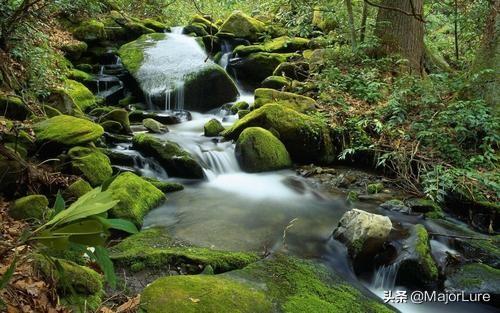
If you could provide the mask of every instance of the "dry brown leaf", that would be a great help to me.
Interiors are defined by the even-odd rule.
[[[122,313],[133,312],[139,306],[140,302],[140,295],[135,296],[137,297],[131,298],[126,302],[121,305],[116,309],[116,313]]]

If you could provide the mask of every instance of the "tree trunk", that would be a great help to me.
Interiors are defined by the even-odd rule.
[[[499,16],[500,4],[500,0],[490,0],[490,12],[487,18],[483,38],[479,49],[475,57],[472,68],[472,74],[481,74],[474,89],[475,92],[483,98],[488,104],[498,106],[498,100],[500,96],[500,79],[498,74],[500,71],[500,21]],[[488,69],[492,71],[489,73],[480,73]]]
[[[365,39],[366,29],[366,25],[368,14],[368,5],[365,1],[363,4],[362,16],[361,20],[360,35],[360,43],[363,43]]]
[[[422,20],[424,0],[382,0],[378,6],[377,25],[375,31],[375,35],[379,38],[380,44],[380,49],[379,54],[384,55],[391,55],[398,54],[402,57],[408,60],[408,67],[411,74],[420,75],[424,73],[423,67],[424,45],[424,24]]]
[[[346,5],[347,9],[348,15],[349,24],[351,41],[352,49],[354,50],[356,47],[356,34],[354,22],[354,18],[353,13],[352,4],[351,0],[345,0]]]

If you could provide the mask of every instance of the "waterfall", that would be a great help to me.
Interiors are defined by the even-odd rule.
[[[152,177],[160,179],[167,179],[168,175],[161,165],[153,158],[146,158],[139,154],[133,156],[134,162],[134,168],[141,172],[141,175],[147,177]]]
[[[375,273],[372,285],[372,287],[376,289],[387,290],[392,290],[395,288],[395,284],[398,271],[400,266],[400,262],[391,263],[393,264],[380,266]]]

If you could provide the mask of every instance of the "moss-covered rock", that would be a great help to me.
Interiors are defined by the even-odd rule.
[[[272,75],[278,65],[288,60],[293,57],[297,57],[299,55],[292,53],[278,53],[256,52],[258,53],[253,53],[244,58],[242,58],[231,63],[231,66],[236,70],[239,77],[243,77],[247,81],[254,82],[259,84],[267,77]]]
[[[292,164],[290,156],[282,142],[274,136],[271,132],[259,127],[251,127],[245,129],[240,135],[237,141],[235,151],[236,157],[242,169],[247,172],[259,172],[276,170],[290,167]]]
[[[74,199],[78,198],[91,191],[92,187],[88,182],[81,178],[79,178],[74,182],[70,185],[68,187],[65,191],[64,193],[65,197],[70,198],[74,198]]]
[[[268,76],[260,85],[264,88],[268,88],[278,90],[283,90],[290,86],[292,81],[288,78],[283,76]]]
[[[155,178],[149,177],[143,177],[143,179],[149,182],[164,193],[168,193],[183,190],[184,186],[183,185],[178,183],[172,182],[161,181]]]
[[[156,32],[160,33],[166,31],[164,30],[168,29],[167,25],[157,20],[151,18],[147,18],[142,20],[141,19],[142,24],[146,27],[155,31]]]
[[[250,40],[257,40],[266,29],[265,24],[260,21],[249,16],[239,11],[235,11],[230,15],[220,28],[218,35],[222,37],[227,35],[239,38],[244,38]]]
[[[48,205],[49,203],[47,197],[43,195],[30,195],[18,199],[14,202],[9,211],[9,215],[16,219],[34,219],[41,220],[45,217],[48,212]]]
[[[193,35],[201,37],[209,35],[203,24],[197,23],[192,23],[183,28],[183,33],[186,34],[193,34]]]
[[[70,156],[72,168],[75,173],[81,174],[94,186],[100,185],[112,176],[113,172],[109,158],[105,154],[94,148],[80,147],[74,147],[69,150],[68,155]]]
[[[251,112],[238,121],[230,128],[223,132],[223,136],[227,138],[236,140],[244,130],[249,127],[261,127],[275,133],[279,134],[279,139],[285,146],[290,155],[295,162],[304,163],[313,162],[328,163],[334,160],[334,149],[331,141],[330,134],[325,122],[314,117],[309,116],[277,104],[267,104]]]
[[[500,280],[500,269],[496,269],[484,264],[478,263],[470,263],[472,264],[467,264],[461,267],[456,271],[447,277],[445,284],[445,290],[448,292],[464,292],[468,294],[483,293],[500,294],[500,286],[498,283]]]
[[[252,53],[259,52],[282,53],[296,52],[298,51],[307,49],[309,43],[309,39],[302,38],[298,37],[294,37],[282,36],[271,40],[259,45],[243,46],[239,46],[234,49],[234,53],[239,56],[246,56]]]
[[[274,76],[284,76],[289,78],[293,80],[302,81],[306,80],[309,76],[309,63],[305,62],[284,62],[277,66],[273,73]]]
[[[184,267],[190,273],[199,273],[205,266],[209,265],[218,273],[240,268],[242,268],[253,262],[257,261],[259,258],[255,253],[235,252],[231,252],[193,246],[187,243],[178,241],[166,233],[166,231],[158,228],[151,228],[140,232],[129,237],[110,249],[110,256],[115,263],[129,268],[142,269],[146,268],[153,269],[157,269],[180,266]]]
[[[304,113],[310,111],[315,110],[316,105],[316,101],[314,99],[304,96],[292,93],[279,91],[272,89],[264,88],[260,88],[255,90],[255,99],[254,108],[259,108],[267,104],[273,103],[285,106],[298,112]]]
[[[101,21],[93,20],[87,20],[83,22],[74,29],[72,31],[73,35],[79,40],[87,42],[92,42],[106,39],[106,33],[105,26]]]
[[[35,124],[34,128],[36,135],[36,140],[39,142],[51,142],[68,146],[74,146],[83,144],[97,140],[104,132],[103,128],[97,124],[87,120],[66,115],[59,115]]]
[[[380,183],[376,183],[368,184],[367,187],[367,193],[372,194],[376,194],[382,191],[384,187],[383,183],[378,182]]]
[[[250,113],[250,110],[239,110],[238,113],[238,118],[241,119]]]
[[[132,173],[128,172],[118,175],[110,185],[108,189],[112,194],[113,200],[119,200],[119,203],[112,208],[110,212],[113,216],[130,220],[140,227],[144,217],[148,212],[162,203],[165,199],[163,192],[144,179]]]
[[[82,54],[87,50],[88,46],[85,42],[79,41],[70,41],[72,42],[65,43],[61,48],[67,58],[72,61],[75,61],[81,58]]]
[[[323,7],[319,7],[319,6],[314,8],[313,14],[312,25],[325,32],[329,32],[332,31],[338,26],[337,23],[331,14]]]
[[[0,92],[0,115],[5,116],[6,118],[18,120],[25,120],[28,114],[29,114],[29,110],[20,97],[15,96],[6,94]]]
[[[198,14],[195,14],[191,19],[190,24],[199,24],[204,25],[205,30],[210,34],[216,34],[219,30],[218,26],[214,23],[208,19]]]
[[[203,170],[196,160],[187,152],[185,151],[176,143],[160,139],[148,134],[139,134],[134,136],[133,141],[133,147],[138,150],[148,155],[155,157],[171,176],[199,179],[204,178]]]
[[[67,79],[61,87],[54,89],[49,99],[51,101],[50,105],[65,114],[81,117],[84,115],[83,112],[90,110],[96,106],[98,102],[96,98],[90,90],[83,84],[75,80]]]
[[[225,129],[222,125],[220,121],[216,119],[212,119],[205,123],[204,128],[204,135],[208,137],[214,137],[220,135],[221,132]]]
[[[132,75],[136,75],[142,64],[144,60],[144,51],[146,48],[154,46],[156,41],[165,39],[166,35],[164,34],[148,34],[140,37],[136,40],[121,46],[118,52],[124,66]]]
[[[246,110],[250,108],[250,105],[245,101],[238,101],[238,102],[231,106],[232,107],[230,109],[233,114],[239,113],[237,112],[241,110]]]
[[[123,132],[127,134],[131,134],[132,132],[130,127],[129,114],[126,110],[122,109],[114,109],[109,112],[105,114],[100,118],[100,122],[111,121],[112,121],[116,122],[120,124]]]
[[[155,133],[165,133],[169,131],[166,125],[164,125],[161,123],[151,118],[147,118],[142,121],[143,126],[150,132]]]
[[[435,219],[444,217],[444,213],[440,206],[435,202],[429,199],[419,198],[412,198],[405,201],[406,205],[411,208],[412,212],[424,213],[426,217]]]
[[[68,79],[69,78],[72,80],[82,83],[87,83],[93,81],[94,79],[93,75],[90,74],[86,72],[76,69],[71,69],[68,75]]]

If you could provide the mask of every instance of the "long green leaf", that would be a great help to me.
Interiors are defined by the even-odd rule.
[[[109,257],[107,249],[103,247],[97,246],[93,254],[97,263],[103,272],[104,274],[105,279],[112,288],[116,288],[116,276],[113,263]]]
[[[131,222],[127,220],[121,219],[108,219],[100,217],[97,217],[98,219],[106,228],[119,230],[132,234],[138,233],[138,230],[134,223]]]
[[[7,286],[15,271],[16,266],[17,262],[17,256],[15,256],[13,261],[5,273],[0,279],[0,290],[6,287]]]
[[[54,205],[54,215],[58,215],[57,214],[65,209],[65,201],[60,192],[59,190],[58,193],[57,193]]]

